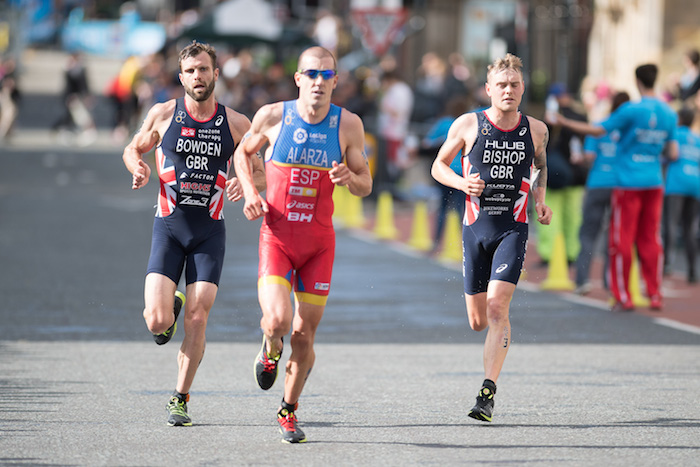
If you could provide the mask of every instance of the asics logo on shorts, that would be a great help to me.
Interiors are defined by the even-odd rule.
[[[502,264],[496,269],[496,273],[500,273],[504,271],[508,268],[508,264]]]

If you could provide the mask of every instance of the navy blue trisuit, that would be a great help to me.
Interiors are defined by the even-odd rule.
[[[469,295],[486,292],[490,280],[498,280],[517,284],[525,257],[528,235],[528,201],[533,171],[534,147],[528,118],[521,114],[519,124],[511,129],[499,129],[483,112],[477,112],[478,134],[471,150],[462,157],[463,174],[479,173],[486,186],[479,197],[467,195],[463,223],[463,262],[464,292]]]
[[[167,276],[177,284],[186,265],[186,284],[202,281],[219,284],[225,253],[225,226],[223,216],[226,183],[234,149],[234,141],[230,131],[225,106],[217,104],[216,112],[206,121],[197,121],[187,111],[184,98],[177,99],[172,120],[155,152],[160,185],[153,230],[152,244],[147,273],[158,273]]]

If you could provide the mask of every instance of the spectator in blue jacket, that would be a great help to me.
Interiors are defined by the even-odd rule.
[[[691,109],[684,107],[678,113],[678,126],[677,135],[679,146],[679,158],[669,163],[666,174],[664,205],[664,273],[668,274],[676,245],[677,227],[681,228],[687,262],[687,281],[694,284],[697,280],[695,265],[697,253],[696,237],[697,233],[700,202],[700,136],[691,132],[690,127],[693,123],[694,113]]]
[[[615,130],[610,133],[597,137],[587,136],[584,142],[584,156],[588,162],[592,162],[586,183],[586,191],[583,203],[583,214],[582,223],[579,231],[580,251],[576,263],[576,287],[575,292],[580,295],[584,295],[591,291],[590,276],[590,268],[592,260],[595,255],[595,249],[600,233],[606,230],[609,218],[612,189],[617,185],[617,173],[615,169],[615,162],[616,150],[620,135],[619,130]],[[630,100],[629,94],[625,92],[619,92],[612,98],[611,112],[615,111],[621,104]],[[604,261],[607,266],[607,247]],[[608,271],[606,266],[603,271]]]

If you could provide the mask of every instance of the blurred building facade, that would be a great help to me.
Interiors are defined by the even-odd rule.
[[[633,69],[641,63],[652,62],[660,65],[662,83],[664,76],[679,70],[683,54],[690,48],[700,48],[700,29],[697,22],[700,17],[700,2],[695,0],[416,0],[407,3],[414,13],[426,19],[424,27],[406,39],[407,60],[415,67],[422,52],[433,51],[445,56],[454,51],[460,52],[478,73],[494,58],[507,50],[523,57],[529,76],[530,98],[540,100],[548,83],[562,82],[577,91],[586,77],[594,82],[607,81],[611,87],[636,92]]]
[[[405,22],[386,49],[394,58],[410,85],[425,53],[432,52],[446,59],[455,52],[464,57],[478,80],[483,80],[486,66],[495,57],[509,51],[517,54],[525,60],[530,100],[540,101],[549,83],[562,81],[573,91],[578,90],[586,76],[594,81],[607,80],[611,87],[634,92],[633,68],[644,62],[660,63],[662,75],[679,69],[683,54],[691,47],[700,47],[700,29],[697,25],[700,14],[700,1],[696,0],[261,0],[271,5],[276,20],[284,22],[286,30],[302,31],[312,37],[314,26],[323,12],[333,14],[338,20],[338,54],[359,53],[363,46],[362,31],[353,19],[353,12],[359,8],[404,8]],[[11,0],[0,3],[0,54],[16,53],[38,38],[45,43],[59,37],[62,26],[55,18],[68,18],[69,7],[82,7],[86,18],[116,20],[127,3],[135,6],[144,20],[159,22],[171,31],[170,23],[179,21],[181,27],[204,17],[215,8],[230,0],[134,0],[130,2],[111,2],[104,0]],[[382,59],[369,53],[350,63]]]

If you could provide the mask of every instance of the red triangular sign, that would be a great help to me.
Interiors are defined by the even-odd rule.
[[[407,11],[402,8],[397,9],[379,8],[372,8],[368,9],[352,9],[352,15],[353,19],[356,24],[362,31],[363,44],[376,55],[381,56],[388,50],[407,18]]]

